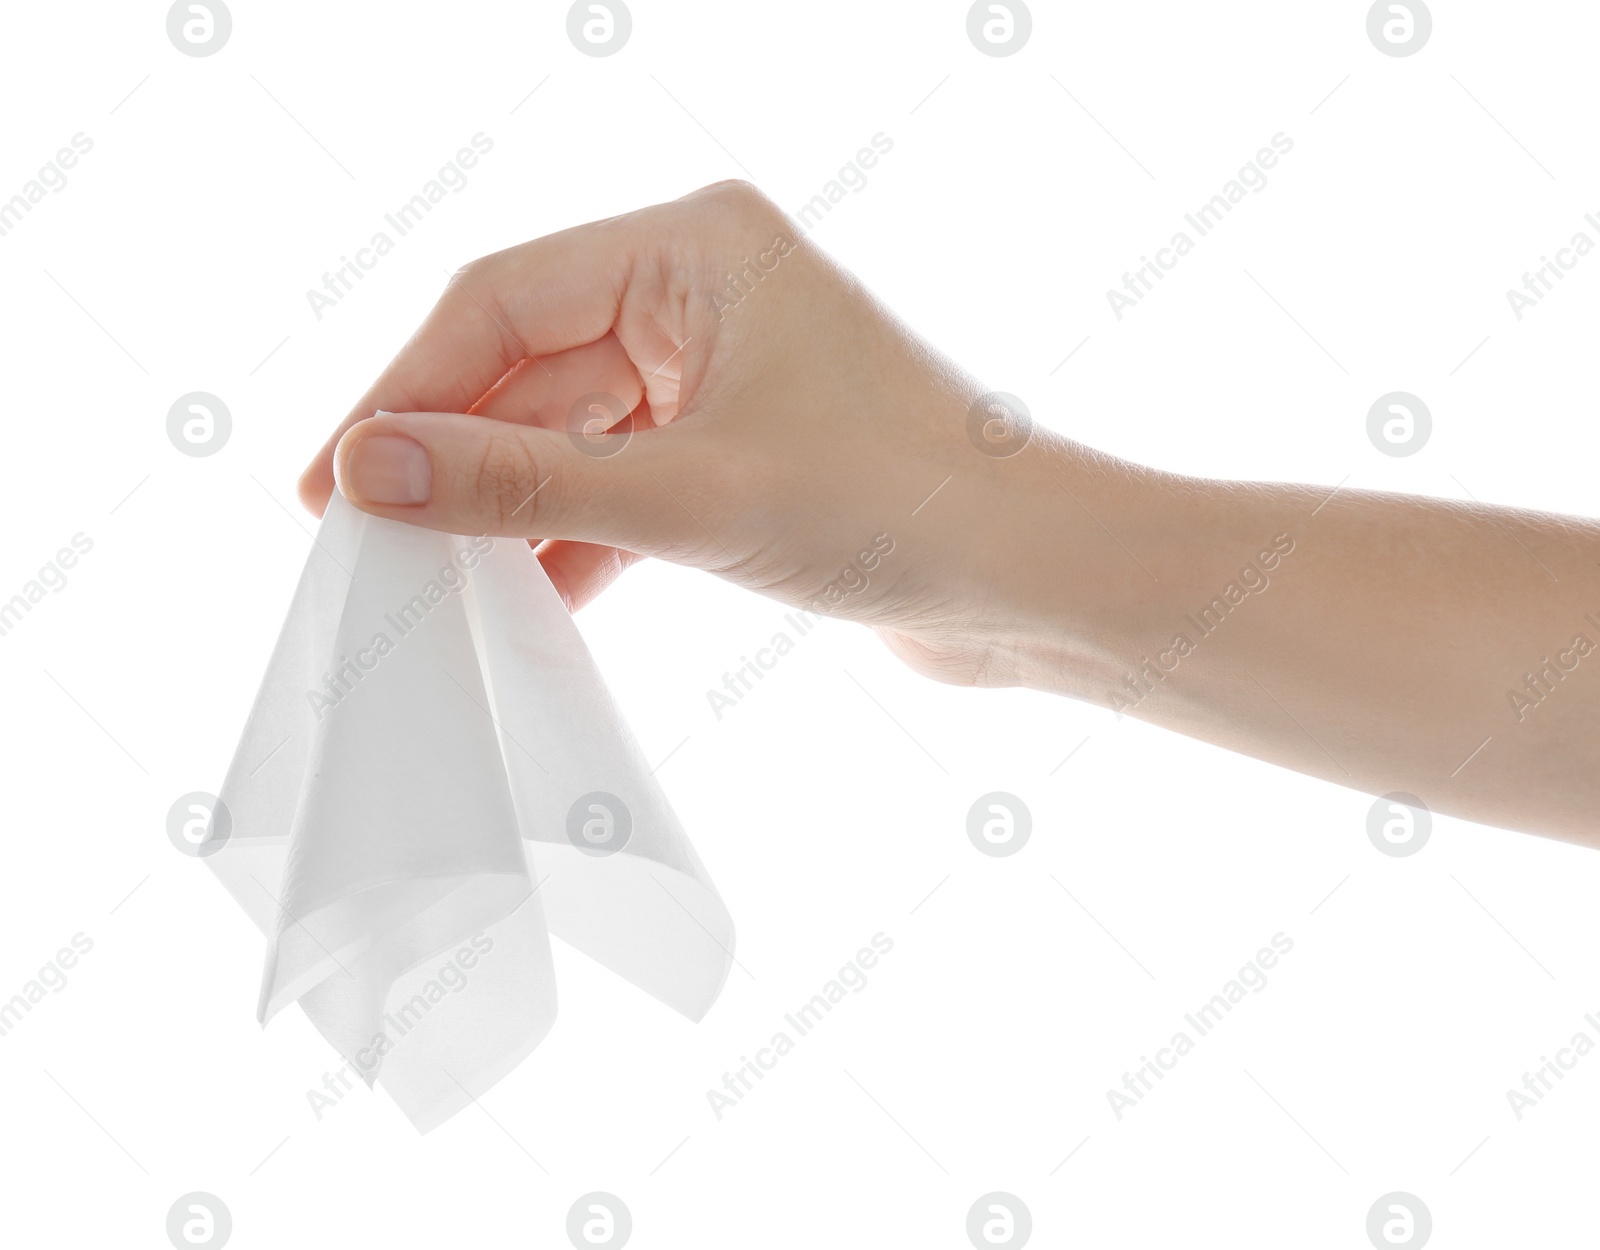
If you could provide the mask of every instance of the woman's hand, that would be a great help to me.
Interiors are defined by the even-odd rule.
[[[458,273],[429,317],[306,470],[300,495],[319,514],[335,484],[365,511],[440,530],[545,540],[538,555],[569,606],[583,605],[640,555],[652,555],[710,571],[784,602],[875,625],[898,654],[929,675],[960,682],[1018,681],[1007,643],[1022,611],[1003,579],[1023,570],[1020,537],[1038,529],[1036,495],[1054,495],[1056,512],[1067,507],[1041,439],[1012,456],[1025,432],[992,405],[972,410],[982,389],[921,342],[750,185],[723,182],[676,201],[569,230],[472,262]]]
[[[570,606],[589,600],[639,554],[695,565],[793,605],[869,623],[917,670],[952,683],[1032,686],[1081,699],[1373,794],[1402,793],[1433,809],[1599,845],[1600,527],[1576,518],[1336,488],[1189,479],[1132,466],[1035,429],[917,339],[750,186],[727,183],[673,202],[541,239],[470,264],[302,479],[305,502],[320,511],[335,483],[365,511],[447,531],[546,539],[538,554]]]

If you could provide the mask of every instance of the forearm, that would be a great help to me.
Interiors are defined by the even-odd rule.
[[[868,623],[917,671],[949,682],[1035,687],[1075,696],[1260,758],[1371,792],[1407,791],[1441,812],[1599,844],[1600,556],[1600,524],[1498,509],[1318,488],[1183,480],[1103,457],[1034,427],[915,335],[748,185],[719,184],[687,198],[563,232],[472,263],[306,471],[301,489],[315,510],[336,486],[368,513],[448,532],[543,539],[539,557],[570,603],[582,602],[636,554],[658,555],[707,570],[791,604]],[[603,447],[588,439],[597,396],[617,420]]]
[[[1410,792],[1434,810],[1600,846],[1600,523],[1510,509],[1321,487],[1186,480],[1092,459],[1071,448],[1041,451],[1060,492],[1046,504],[1074,536],[1070,546],[1041,531],[1034,557],[1041,572],[1029,612],[1035,625],[1053,611],[1068,627],[1053,638],[1035,626],[1017,649],[1018,676],[1027,684],[1084,698],[1179,732],[1371,793]]]

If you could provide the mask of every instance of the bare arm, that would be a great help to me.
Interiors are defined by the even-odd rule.
[[[1376,794],[1407,791],[1435,811],[1600,846],[1600,522],[1506,508],[1332,488],[1176,479],[1060,447],[1040,451],[1048,485],[1073,498],[1075,554],[1056,565],[1067,576],[1038,584],[1056,590],[1040,606],[1072,624],[1056,645],[1024,640],[1009,653],[1024,683],[1069,694],[1261,759]]]
[[[751,186],[722,183],[683,199],[567,231],[473,262],[310,464],[300,489],[317,512],[336,486],[364,510],[438,530],[528,537],[568,604],[580,606],[643,555],[698,567],[783,601],[872,625],[901,659],[941,681],[1028,686],[1084,699],[1271,762],[1375,793],[1407,792],[1440,812],[1596,845],[1600,794],[1600,522],[1328,488],[1185,479],[1121,462],[1010,419],[984,388],[914,335]]]

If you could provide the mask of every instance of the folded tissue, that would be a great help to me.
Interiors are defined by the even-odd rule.
[[[505,1076],[537,1046],[554,1022],[557,1000],[549,943],[551,932],[690,1019],[698,1020],[716,1000],[733,960],[734,931],[729,913],[650,771],[566,609],[526,541],[445,535],[364,514],[333,493],[199,851],[268,941],[257,1016],[263,1023],[294,1002],[369,1086],[379,1081],[422,1133],[442,1123]]]

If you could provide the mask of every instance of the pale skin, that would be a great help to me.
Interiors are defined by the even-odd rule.
[[[1188,478],[1119,460],[1036,427],[1010,456],[969,435],[969,411],[987,388],[916,336],[751,186],[723,182],[676,201],[558,233],[473,262],[457,273],[437,306],[304,472],[300,496],[319,515],[335,487],[366,512],[448,532],[528,538],[570,608],[592,601],[627,565],[647,555],[706,570],[778,600],[870,625],[911,668],[941,681],[978,686],[1024,686],[1077,698],[1291,769],[1374,794],[1411,793],[1437,812],[1600,847],[1600,521],[1508,508],[1314,486]],[[596,392],[632,411],[602,455],[586,454],[571,433],[575,403]],[[578,418],[612,423],[604,403],[577,405]],[[863,552],[893,544],[864,578]]]

